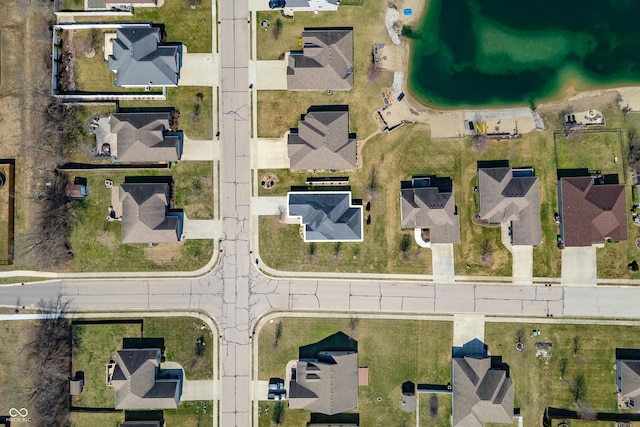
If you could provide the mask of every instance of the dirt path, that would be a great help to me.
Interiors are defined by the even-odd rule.
[[[362,168],[363,159],[362,156],[362,151],[367,141],[368,141],[375,136],[381,134],[381,131],[378,129],[373,133],[368,136],[364,139],[359,141],[357,141],[357,155],[356,168],[358,169]]]

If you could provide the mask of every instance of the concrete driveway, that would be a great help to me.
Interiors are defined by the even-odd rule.
[[[251,211],[252,215],[280,215],[283,211],[286,212],[287,200],[287,196],[265,196],[261,197],[252,197],[251,202]]]
[[[533,284],[533,246],[519,246],[511,246],[512,260],[512,275],[514,284],[523,285]]]
[[[219,85],[219,70],[218,55],[209,53],[185,53],[182,57],[182,66],[180,70],[179,86],[206,86],[210,87]]]
[[[193,140],[189,139],[185,136],[182,156],[180,160],[187,161],[212,161],[219,160],[220,143],[216,140]]]
[[[485,324],[485,315],[469,314],[454,314],[453,319],[453,346],[462,346],[466,343],[476,338],[484,342]]]
[[[189,219],[185,215],[183,233],[186,239],[190,240],[199,239],[213,239],[218,236],[221,236],[221,224],[219,220],[197,220]]]
[[[191,381],[187,380],[183,380],[183,385],[182,390],[181,401],[200,401],[198,400],[209,401],[219,398],[214,394],[214,382],[211,380],[197,380]]]
[[[254,159],[254,168],[259,169],[289,169],[290,165],[290,160],[288,156],[287,139],[287,134],[282,138],[258,138],[254,139],[255,154]]]
[[[561,285],[577,285],[586,286],[590,285],[594,286],[597,285],[597,270],[596,247],[591,246],[587,247],[568,247],[561,251],[562,253]]]
[[[434,282],[447,283],[453,283],[455,274],[454,269],[454,255],[453,244],[449,243],[431,243],[433,278]]]
[[[286,72],[288,60],[288,53],[283,60],[268,60],[250,61],[250,80],[254,85],[254,89],[267,90],[287,90],[287,74]]]

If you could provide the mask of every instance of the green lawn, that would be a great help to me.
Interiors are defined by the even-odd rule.
[[[520,407],[524,420],[524,425],[539,425],[545,408],[549,406],[576,410],[570,390],[570,385],[578,375],[583,374],[586,380],[586,401],[595,411],[610,412],[618,412],[616,397],[615,372],[613,368],[615,361],[615,348],[638,348],[640,344],[640,328],[625,326],[570,325],[513,324],[498,323],[486,323],[485,340],[491,354],[502,356],[504,362],[510,366],[510,372],[515,385],[515,406]],[[540,357],[536,357],[535,342],[551,343],[553,347],[547,361]],[[524,331],[524,350],[520,352],[515,349],[519,329]],[[580,349],[576,357],[573,351],[573,337],[578,337]],[[566,374],[560,379],[561,359],[567,359]],[[541,330],[541,335],[534,338],[530,337],[530,332],[535,329]],[[605,423],[590,423],[585,425],[602,427],[612,425]]]
[[[85,171],[80,175],[88,179],[89,195],[86,199],[73,202],[72,207],[74,222],[71,238],[71,244],[75,255],[69,267],[69,271],[142,271],[165,270],[195,270],[208,262],[211,258],[213,251],[213,242],[209,240],[186,240],[173,244],[162,244],[152,248],[142,244],[121,244],[121,223],[117,221],[107,222],[108,208],[111,204],[111,189],[105,188],[104,179],[112,179],[115,187],[124,182],[125,176],[173,176],[176,187],[176,200],[186,204],[175,206],[184,210],[188,217],[210,217],[212,202],[211,168],[209,163],[181,162],[170,170],[152,170],[123,172],[117,171]],[[201,182],[199,188],[188,187],[195,181]]]
[[[210,53],[212,44],[212,19],[211,0],[199,0],[198,5],[193,10],[186,0],[165,0],[163,6],[157,8],[149,7],[134,8],[134,15],[130,17],[124,16],[101,17],[100,22],[148,22],[164,25],[164,30],[167,34],[167,42],[176,43],[180,42],[187,46],[189,53]],[[76,22],[95,22],[95,17],[76,17]]]
[[[27,404],[33,391],[32,386],[31,369],[28,359],[28,350],[23,347],[34,337],[35,321],[6,321],[0,323],[0,341],[11,344],[0,346],[0,412],[6,415],[11,407],[22,408]]]
[[[451,426],[451,403],[452,399],[450,395],[428,394],[418,394],[420,409],[420,426],[447,427]]]
[[[584,132],[566,137],[562,134],[554,134],[557,163],[558,169],[569,169],[586,168],[591,171],[598,171],[604,174],[618,174],[620,184],[626,182],[625,176],[626,150],[623,152],[623,132],[616,130],[585,130]],[[617,157],[618,163],[614,162]]]
[[[369,368],[369,386],[359,388],[359,409],[361,425],[382,426],[399,425],[403,422],[410,423],[415,419],[415,414],[401,412],[401,384],[409,379],[415,382],[447,383],[450,379],[452,326],[451,322],[432,322],[361,319],[352,334],[349,319],[282,318],[265,325],[259,335],[259,380],[266,380],[273,376],[284,378],[286,362],[297,359],[298,347],[316,342],[338,331],[342,331],[358,340],[358,364]],[[300,421],[309,419],[295,411],[288,411],[283,426],[301,426]],[[274,347],[274,327],[280,320],[283,326],[282,333],[278,345]],[[272,412],[266,414],[262,410],[260,426],[268,426]]]
[[[210,87],[194,87],[181,86],[167,88],[167,97],[166,101],[162,101],[162,105],[173,107],[181,112],[179,120],[179,129],[183,130],[186,136],[191,139],[212,139],[214,120],[212,109],[213,103],[217,101],[217,96]],[[120,106],[124,108],[149,107],[159,107],[159,101],[150,101],[121,101]],[[199,113],[197,117],[192,116],[195,107],[197,94],[203,95]]]
[[[73,332],[79,343],[78,347],[73,350],[72,365],[72,372],[83,371],[85,376],[85,383],[83,392],[76,396],[72,397],[72,405],[84,407],[115,408],[115,394],[112,388],[106,386],[106,366],[117,350],[122,348],[122,339],[126,337],[131,338],[141,337],[142,330],[140,324],[106,324],[104,325],[73,325]]]
[[[80,11],[84,10],[84,0],[61,0],[60,3],[60,10],[65,11]]]

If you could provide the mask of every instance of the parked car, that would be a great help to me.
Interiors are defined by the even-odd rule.
[[[286,397],[286,390],[284,385],[284,381],[280,378],[272,378],[269,380],[268,391],[268,400],[284,400]]]
[[[272,9],[280,8],[284,8],[286,5],[286,0],[269,0],[269,7]]]

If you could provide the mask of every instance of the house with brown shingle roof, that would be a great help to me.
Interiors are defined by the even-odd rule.
[[[460,243],[460,228],[453,190],[450,179],[439,179],[432,177],[415,177],[410,181],[401,182],[401,196],[400,200],[401,224],[401,229],[430,229],[430,243]]]
[[[169,207],[171,186],[167,183],[131,182],[126,182],[119,187],[119,197],[122,204],[122,243],[168,243],[180,241],[182,233],[183,217],[181,212],[169,212]]]
[[[300,348],[300,355],[296,367],[295,374],[289,384],[289,407],[293,409],[304,409],[328,415],[332,415],[358,408],[358,366],[357,343],[341,331],[321,341],[311,345]],[[313,356],[305,355],[306,350],[317,350]],[[346,337],[348,342],[340,343]]]
[[[560,220],[560,236],[566,247],[587,246],[598,244],[603,244],[607,241],[622,241],[628,239],[626,194],[624,184],[607,183],[602,175],[597,174],[592,176],[566,177],[560,178],[558,185],[558,193]]]
[[[456,355],[456,349],[464,349],[464,345],[462,348],[454,348],[454,356],[452,360],[452,426],[457,427],[481,427],[486,423],[512,424],[514,415],[514,384],[509,375],[509,367],[503,363],[500,357],[489,356],[485,346],[480,352],[462,351]],[[473,340],[468,344],[474,344]],[[481,344],[479,340],[475,340]]]
[[[328,27],[326,28],[305,28],[302,34],[302,50],[291,51],[288,59],[287,76],[287,90],[352,90],[354,81],[353,70],[354,45],[353,27]]]
[[[110,133],[115,134],[117,158],[119,162],[146,162],[176,162],[180,160],[182,154],[184,138],[182,131],[170,131],[171,112],[137,112],[135,113],[117,113],[111,114],[108,121]]]
[[[116,393],[116,409],[176,409],[180,400],[181,378],[162,378],[158,376],[162,352],[157,348],[148,348],[146,349],[124,349],[116,351],[116,365],[110,382]]]
[[[478,185],[479,215],[481,219],[493,223],[509,223],[512,245],[531,245],[536,246],[541,243],[541,227],[539,189],[538,180],[532,168],[511,169],[508,161],[498,162],[496,166],[487,166],[481,161],[478,165]]]
[[[357,157],[356,140],[356,134],[349,134],[349,111],[348,106],[319,106],[309,108],[308,113],[302,116],[297,129],[291,129],[288,138],[288,155],[290,159],[290,169],[295,170],[355,170]]]

